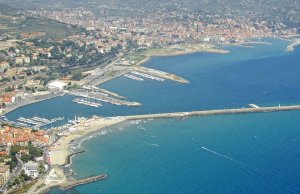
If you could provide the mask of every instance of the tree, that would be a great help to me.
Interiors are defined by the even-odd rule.
[[[15,146],[11,146],[10,155],[13,156],[17,153],[22,149],[22,147],[18,145],[13,145]]]
[[[32,156],[27,154],[22,154],[21,159],[23,162],[27,162],[31,160],[32,160]]]
[[[5,87],[5,92],[10,92],[14,91],[14,88],[12,87],[7,87],[6,89]]]
[[[77,80],[78,81],[82,79],[82,73],[80,72],[76,72],[72,77],[73,80]]]
[[[21,177],[19,177],[22,182],[26,181],[31,180],[31,177],[27,175],[26,175],[24,170],[22,170],[20,176]]]
[[[30,142],[28,148],[29,149],[29,153],[32,157],[33,158],[39,157],[43,156],[43,150],[33,146]]]
[[[39,174],[41,174],[45,172],[45,166],[41,163],[39,163]]]

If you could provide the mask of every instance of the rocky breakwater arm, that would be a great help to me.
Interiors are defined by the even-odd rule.
[[[102,174],[100,175],[94,176],[78,180],[75,180],[69,181],[61,185],[61,188],[64,190],[70,189],[70,188],[84,184],[86,184],[100,180],[103,180],[109,177],[108,176],[107,174]]]
[[[124,117],[125,119],[130,120],[148,119],[167,118],[181,118],[191,116],[204,116],[215,115],[236,114],[254,113],[265,112],[270,112],[289,111],[293,111],[300,110],[300,105],[293,105],[291,106],[281,106],[269,107],[249,108],[243,108],[231,109],[211,110],[196,111],[188,112],[184,112],[164,113],[158,114],[138,115],[128,116]]]

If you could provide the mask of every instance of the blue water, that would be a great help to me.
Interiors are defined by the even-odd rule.
[[[109,133],[105,135],[99,135],[81,144],[86,152],[73,158],[72,168],[76,173],[75,178],[81,178],[102,173],[108,173],[109,179],[77,187],[68,193],[108,193],[115,194],[122,193],[127,194],[136,193],[151,194],[162,193],[166,194],[181,193],[300,193],[300,170],[299,166],[300,158],[300,111],[290,112],[213,116],[207,117],[193,117],[183,121],[168,119],[161,119],[134,124],[126,123],[107,129]],[[255,103],[259,105],[300,104],[300,92],[299,88],[300,78],[300,61],[299,48],[292,52],[285,52],[287,42],[276,40],[269,40],[273,45],[257,45],[252,48],[234,47],[224,47],[232,52],[227,55],[200,53],[171,57],[155,57],[144,66],[172,72],[191,81],[186,85],[168,81],[162,83],[149,80],[144,82],[139,82],[121,77],[105,83],[102,87],[128,97],[129,100],[141,102],[143,107],[122,107],[106,104],[100,108],[94,108],[73,104],[71,96],[64,96],[17,109],[6,116],[10,119],[15,119],[20,116],[29,117],[35,115],[50,117],[64,116],[65,117],[100,115],[105,116],[154,113],[240,107],[245,106],[250,103]],[[64,192],[54,188],[50,193],[55,194]],[[203,146],[209,150],[202,149]]]
[[[268,113],[202,117],[195,117],[182,121],[170,119],[162,119],[125,127],[121,126],[114,128],[108,134],[94,137],[92,141],[85,141],[82,145],[86,152],[74,158],[72,167],[77,174],[75,178],[81,178],[102,173],[108,173],[109,179],[81,186],[69,191],[70,193],[77,192],[82,193],[129,194],[136,193],[151,194],[162,193],[166,194],[185,193],[300,193],[300,170],[299,166],[300,160],[300,124],[299,120],[300,112],[282,112],[280,113]],[[65,192],[55,189],[49,194],[59,194]],[[203,146],[216,153],[209,152],[203,149]]]
[[[298,84],[300,80],[299,72],[300,70],[300,48],[293,52],[286,52],[286,47],[288,43],[280,40],[269,40],[273,45],[258,45],[252,48],[234,47],[230,47],[224,48],[231,51],[231,54],[225,55],[204,53],[200,53],[171,57],[156,57],[149,61],[145,66],[163,70],[179,75],[191,81],[185,85],[170,81],[160,82],[148,80],[144,82],[140,82],[122,77],[113,80],[102,85],[102,87],[128,97],[128,100],[141,102],[143,107],[131,107],[117,106],[105,103],[102,108],[94,108],[72,103],[72,96],[66,96],[23,107],[8,114],[7,117],[12,120],[16,119],[20,116],[31,117],[35,115],[49,117],[64,116],[71,119],[78,115],[85,116],[90,116],[94,115],[107,116],[183,111],[223,108],[242,107],[250,103],[255,103],[261,105],[272,105],[300,103]]]

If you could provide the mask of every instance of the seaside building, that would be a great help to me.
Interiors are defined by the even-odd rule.
[[[56,80],[51,82],[47,85],[50,90],[63,90],[66,85],[67,87],[67,84],[63,82]]]
[[[10,170],[9,165],[0,165],[0,187],[4,186],[7,182],[9,178],[10,174]]]
[[[39,175],[39,169],[38,165],[39,167],[38,163],[32,162],[34,161],[30,161],[26,163],[25,163],[23,167],[24,170],[26,175],[31,177],[32,178],[37,178]]]
[[[5,105],[9,104],[14,103],[16,99],[15,94],[16,96],[15,92],[9,92],[11,93],[6,93],[1,96],[2,100],[2,103],[7,104]]]

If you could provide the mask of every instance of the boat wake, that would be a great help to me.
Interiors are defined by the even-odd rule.
[[[157,136],[151,135],[147,135],[143,134],[143,136],[148,137],[155,138],[159,138]]]
[[[247,164],[234,159],[235,158],[232,158],[223,154],[217,152],[203,146],[201,148],[206,151],[210,153],[214,154],[218,156],[226,159],[236,163],[242,166],[250,168],[255,170],[257,169]]]
[[[159,145],[158,144],[154,144],[146,142],[143,142],[144,144],[152,146],[159,147]]]

